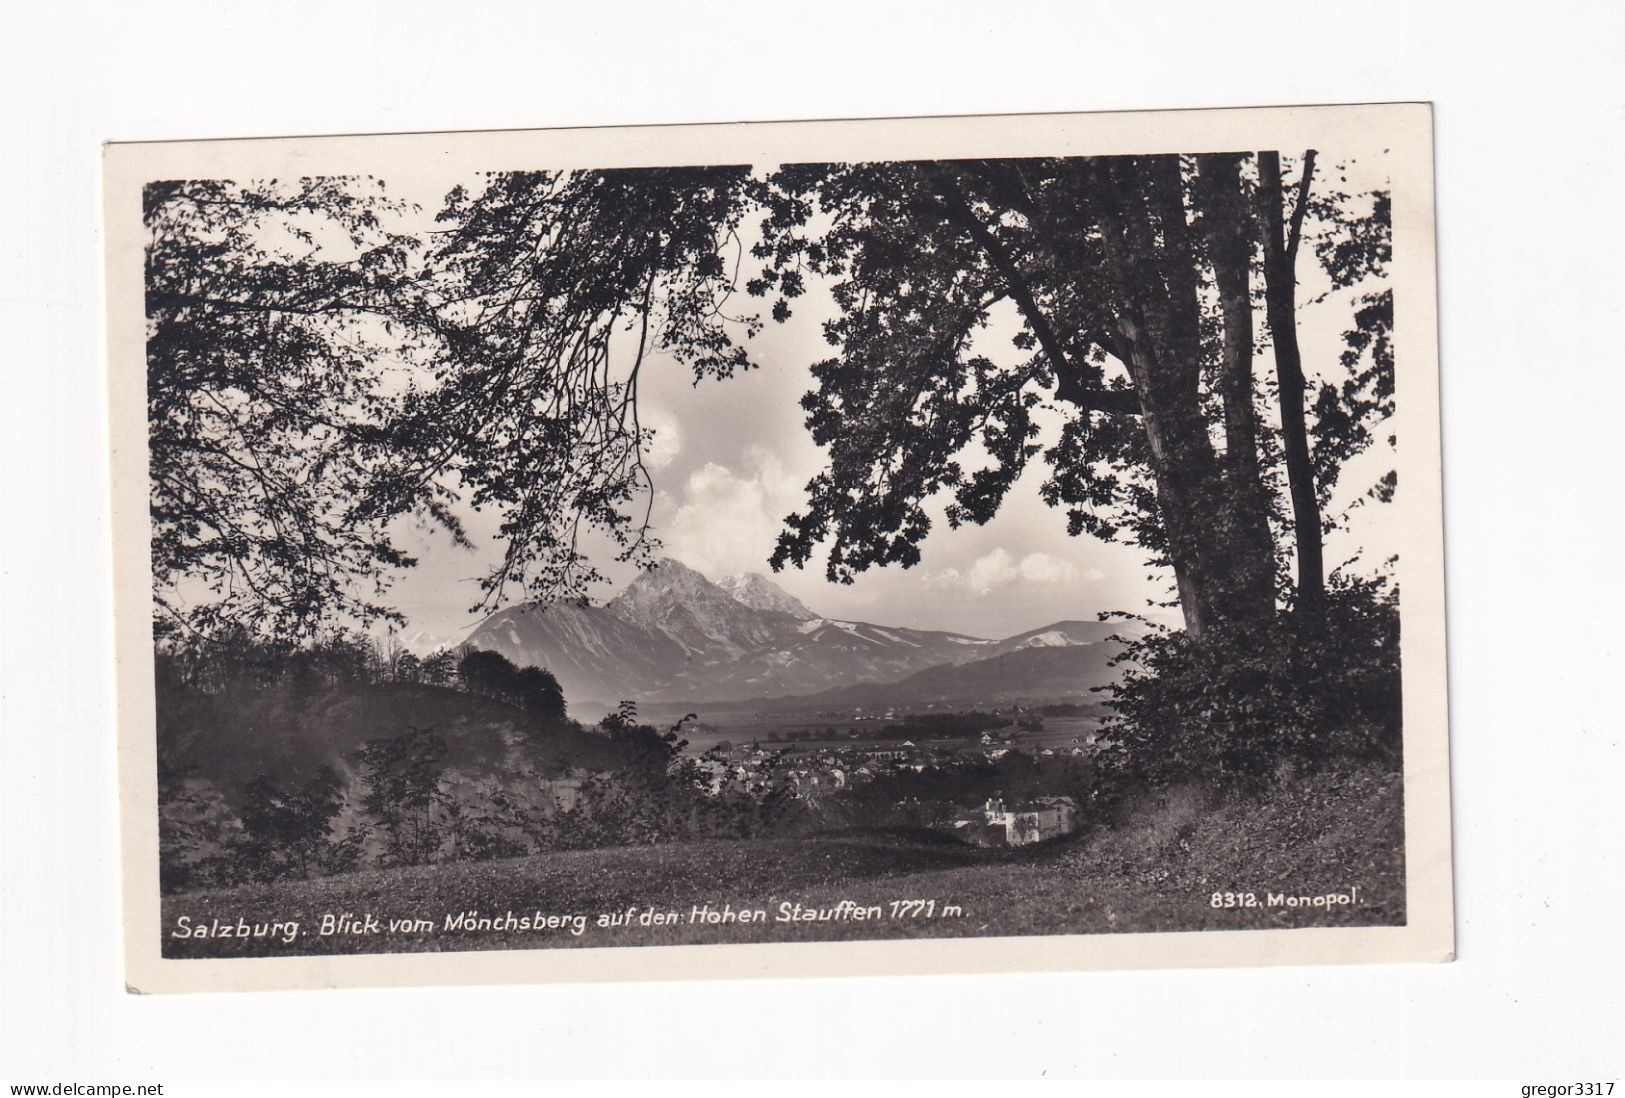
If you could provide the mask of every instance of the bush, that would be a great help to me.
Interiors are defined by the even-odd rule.
[[[216,788],[189,769],[159,766],[160,888],[165,893],[232,883],[240,878],[238,853],[244,842],[244,826]]]
[[[1378,582],[1335,579],[1321,617],[1283,612],[1265,626],[1207,637],[1199,645],[1181,630],[1155,631],[1129,644],[1118,662],[1127,666],[1120,683],[1104,688],[1113,711],[1104,728],[1116,747],[1117,764],[1150,786],[1192,780],[1263,778],[1284,766],[1315,769],[1340,760],[1374,760],[1398,766],[1401,712],[1397,599]]]
[[[433,729],[413,728],[403,735],[369,741],[357,755],[363,773],[362,807],[383,831],[389,859],[396,864],[418,864],[432,860],[444,837],[435,814],[447,747],[445,741]]]
[[[243,790],[241,816],[245,836],[239,854],[250,873],[266,881],[286,876],[308,877],[313,869],[326,869],[346,860],[347,854],[343,844],[334,844],[331,827],[343,804],[343,783],[332,768],[323,766],[311,780],[298,788],[284,787],[274,776],[262,774],[247,784]]]

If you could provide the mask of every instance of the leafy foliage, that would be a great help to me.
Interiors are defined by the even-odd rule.
[[[148,189],[148,293],[156,574],[167,629],[235,624],[289,638],[392,613],[380,599],[391,572],[412,563],[389,534],[395,520],[416,515],[463,537],[456,507],[495,508],[502,518],[503,559],[484,580],[483,608],[510,596],[576,597],[596,578],[586,540],[606,537],[622,560],[652,560],[647,518],[652,496],[638,396],[644,366],[663,355],[704,380],[752,368],[743,343],[762,320],[728,308],[739,284],[781,321],[815,284],[828,288],[838,310],[824,334],[838,354],[812,367],[817,388],[804,400],[813,437],[830,450],[830,466],[810,482],[807,509],[789,516],[773,564],[802,564],[827,543],[829,577],[844,581],[870,566],[915,563],[938,496],[950,525],[988,522],[1034,457],[1050,466],[1042,498],[1066,511],[1069,532],[1132,540],[1174,567],[1193,632],[1208,618],[1261,616],[1270,546],[1260,542],[1259,484],[1273,474],[1243,456],[1269,433],[1253,410],[1234,289],[1247,256],[1252,180],[1240,155],[789,165],[763,178],[742,167],[497,173],[448,194],[433,248],[397,228],[404,211],[371,179],[155,183]],[[1390,301],[1380,288],[1362,298],[1349,334],[1348,379],[1315,392],[1316,469],[1323,494],[1391,407]],[[1338,289],[1381,281],[1388,255],[1387,196],[1314,195],[1309,239]],[[1016,317],[1013,353],[987,345],[990,324]],[[1059,439],[1041,444],[1035,423],[1043,407],[1063,414]],[[764,216],[754,239],[740,229],[753,210]],[[1208,435],[1223,432],[1230,450],[1221,462]]]
[[[773,564],[806,563],[818,542],[830,541],[829,577],[844,582],[871,565],[917,563],[918,545],[932,527],[923,502],[943,492],[949,524],[987,523],[1039,448],[1034,412],[1052,400],[1072,411],[1060,444],[1042,452],[1055,471],[1044,488],[1046,502],[1069,506],[1069,528],[1110,537],[1126,527],[1146,532],[1158,525],[1143,478],[1145,452],[1134,447],[1139,429],[1112,420],[1139,411],[1127,376],[1106,370],[1106,355],[1122,346],[1110,333],[1112,302],[1101,244],[1090,237],[1099,203],[1090,201],[1091,168],[1084,162],[1036,161],[806,165],[784,168],[764,185],[768,213],[757,252],[769,265],[751,293],[777,292],[776,314],[804,292],[808,275],[829,281],[840,315],[825,327],[825,338],[840,354],[813,365],[818,388],[804,399],[812,438],[830,450],[830,468],[809,483],[809,509],[788,518]],[[1016,357],[995,356],[977,338],[1000,309],[1015,309],[1022,323],[1015,340]]]
[[[751,364],[734,341],[723,305],[732,287],[726,253],[736,237],[744,168],[671,169],[493,174],[476,191],[454,188],[437,220],[449,226],[444,242],[433,251],[422,317],[444,345],[431,384],[413,386],[388,437],[402,459],[378,487],[386,509],[406,509],[430,484],[456,482],[472,507],[500,509],[505,553],[483,582],[482,609],[500,603],[511,587],[540,598],[575,597],[600,576],[581,546],[591,531],[614,542],[619,560],[648,564],[656,547],[646,530],[652,487],[642,456],[653,433],[641,424],[637,394],[648,356],[663,353],[702,376],[726,377]]]
[[[440,788],[447,743],[430,728],[411,728],[404,735],[372,741],[360,752],[358,760],[363,768],[361,805],[382,829],[387,843],[387,856],[394,864],[418,864],[432,860],[443,838],[436,824],[435,810],[441,798]]]
[[[1114,712],[1104,729],[1117,745],[1119,768],[1155,786],[1184,781],[1256,781],[1276,774],[1281,767],[1327,767],[1349,759],[1375,760],[1398,766],[1401,722],[1397,593],[1373,581],[1334,577],[1323,616],[1288,614],[1260,629],[1231,631],[1198,646],[1182,630],[1155,630],[1130,643],[1119,660],[1126,667],[1121,682],[1105,689]]]
[[[1352,297],[1353,309],[1339,361],[1345,373],[1340,381],[1323,381],[1312,395],[1311,408],[1317,423],[1313,458],[1324,507],[1345,463],[1375,442],[1377,427],[1392,416],[1394,395],[1393,295],[1386,276],[1392,257],[1392,196],[1384,189],[1357,196],[1335,188],[1323,191],[1311,204],[1319,225],[1312,246],[1330,280],[1332,292],[1347,291]],[[1385,502],[1392,496],[1396,478],[1389,470],[1363,496]],[[1336,522],[1328,515],[1328,530]]]
[[[161,890],[165,893],[234,882],[242,878],[234,853],[242,844],[243,826],[222,795],[205,782],[198,781],[188,768],[161,765],[158,774],[159,876]]]
[[[353,842],[334,842],[333,823],[343,804],[343,782],[332,768],[323,766],[311,780],[296,788],[286,788],[272,775],[259,775],[245,787],[240,816],[245,833],[241,853],[257,877],[268,880],[290,875],[307,876],[316,868],[332,871],[353,864],[356,853]]]
[[[378,429],[393,416],[384,363],[419,338],[395,321],[410,300],[418,241],[387,227],[400,210],[376,181],[326,177],[289,182],[174,181],[149,184],[145,192],[148,410],[153,572],[160,632],[208,632],[225,623],[284,638],[305,637],[339,617],[363,621],[397,616],[378,600],[390,572],[413,563],[390,537],[389,523],[426,502],[402,497],[380,508],[373,487],[394,458]]]
[[[546,724],[558,724],[565,720],[566,708],[561,686],[549,670],[530,666],[519,668],[501,654],[487,650],[469,649],[457,664],[457,674],[468,692],[495,699],[537,716]]]

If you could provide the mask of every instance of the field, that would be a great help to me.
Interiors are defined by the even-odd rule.
[[[713,841],[561,852],[518,859],[365,871],[334,877],[173,895],[163,901],[164,955],[179,958],[953,936],[986,936],[1403,924],[1405,911],[1401,791],[1396,780],[1376,770],[1362,770],[1287,786],[1266,800],[1218,800],[1198,789],[1181,789],[1148,800],[1114,825],[1103,822],[1065,839],[1016,850],[977,850],[931,833],[860,833],[749,842]],[[1347,896],[1350,903],[1270,905],[1270,897]],[[760,922],[710,922],[705,912],[762,912]],[[249,936],[177,936],[218,924]],[[827,918],[784,920],[797,906]],[[1224,892],[1243,897],[1225,907]]]

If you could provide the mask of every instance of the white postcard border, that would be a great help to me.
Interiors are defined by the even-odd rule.
[[[104,179],[119,743],[127,987],[137,993],[360,987],[921,974],[1438,961],[1454,957],[1431,109],[1426,103],[1336,106],[475,132],[110,144],[104,151]],[[222,960],[168,959],[161,956],[150,549],[147,478],[142,186],[155,179],[307,176],[354,173],[382,176],[554,168],[1079,155],[1312,147],[1347,155],[1388,149],[1393,197],[1397,458],[1396,525],[1407,532],[1397,566],[1401,595],[1407,920],[1405,926],[806,943],[569,948]]]

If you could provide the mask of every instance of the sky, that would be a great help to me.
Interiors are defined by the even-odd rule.
[[[938,505],[917,566],[870,569],[849,586],[826,581],[821,553],[802,570],[791,566],[776,575],[768,564],[786,515],[804,507],[806,483],[825,466],[825,456],[807,432],[798,399],[814,385],[808,366],[832,353],[819,332],[817,302],[802,301],[789,324],[768,324],[748,346],[761,369],[695,385],[688,369],[662,355],[643,368],[641,421],[656,432],[646,461],[656,487],[650,521],[662,555],[679,560],[714,580],[745,571],[763,574],[822,616],[999,638],[1065,619],[1094,619],[1103,609],[1145,610],[1147,598],[1161,598],[1167,577],[1150,578],[1143,554],[1132,547],[1067,536],[1065,513],[1042,504],[1037,489],[1049,468],[1036,459],[1010,493],[998,516],[986,526],[950,530]],[[475,579],[495,556],[494,516],[473,516],[475,551],[459,550],[439,535],[409,539],[422,563],[396,585],[396,604],[409,616],[408,634],[422,628],[435,638],[468,631],[479,619],[467,611],[476,598]],[[626,569],[603,569],[623,583],[632,576]],[[600,589],[601,598],[612,597],[618,584]]]
[[[809,366],[834,352],[822,338],[819,322],[832,305],[815,285],[787,324],[767,323],[747,347],[761,369],[695,385],[691,373],[669,358],[657,357],[643,367],[641,421],[656,431],[647,462],[656,487],[650,521],[663,555],[675,558],[714,580],[740,572],[761,572],[821,616],[1001,637],[1067,619],[1093,619],[1103,611],[1145,612],[1171,593],[1171,574],[1151,566],[1134,547],[1067,535],[1065,513],[1042,503],[1037,490],[1049,467],[1035,458],[987,526],[952,529],[937,515],[915,568],[870,569],[850,585],[830,584],[824,576],[821,558],[774,575],[768,565],[784,516],[803,507],[806,484],[826,463],[805,428],[799,397],[813,387]],[[474,550],[458,548],[442,535],[408,532],[402,540],[421,562],[394,585],[392,602],[409,619],[403,633],[421,643],[457,641],[476,625],[477,579],[498,556],[495,515],[468,515]],[[1299,333],[1306,371],[1335,367],[1349,307],[1335,299],[1301,309]],[[1351,530],[1328,539],[1329,567],[1359,552],[1373,562],[1396,537],[1383,529],[1385,507],[1358,508]],[[986,354],[1022,355],[1009,344],[1016,322],[1010,317],[996,320],[982,339]],[[1376,454],[1350,465],[1344,484],[1363,490],[1387,467]],[[1310,301],[1321,289],[1316,266],[1306,247],[1300,261],[1300,301]],[[595,601],[607,600],[634,575],[628,568],[610,566],[607,552],[599,565],[614,581],[594,591]],[[1338,186],[1353,189],[1381,182],[1380,165],[1365,164]],[[413,197],[432,217],[437,181],[422,181]],[[1273,374],[1273,361],[1264,348],[1254,364],[1261,377]],[[1177,611],[1155,610],[1153,616],[1177,625]],[[1046,424],[1041,441],[1053,440],[1059,420]],[[1322,164],[1336,164],[1324,151]]]

